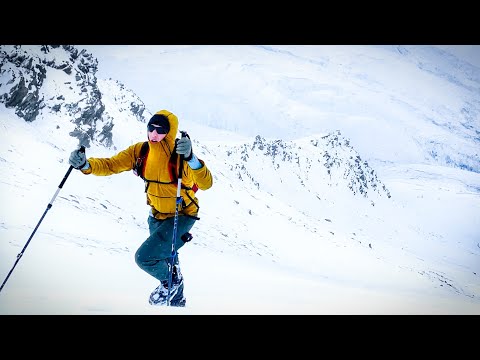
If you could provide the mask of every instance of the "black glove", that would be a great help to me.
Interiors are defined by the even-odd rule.
[[[86,155],[84,151],[82,151],[79,149],[72,151],[69,158],[69,163],[76,169],[80,170],[84,170],[89,169],[90,165],[86,159]]]
[[[192,145],[191,141],[189,137],[183,137],[177,140],[176,149],[177,154],[182,155],[184,156],[184,160],[188,161],[191,160],[193,152],[192,151]]]

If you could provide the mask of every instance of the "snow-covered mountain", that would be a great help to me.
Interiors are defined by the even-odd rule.
[[[112,116],[125,111],[123,118],[135,117],[139,122],[145,122],[145,106],[137,96],[130,91],[124,89],[123,85],[117,81],[109,80],[97,80],[96,76],[98,61],[84,49],[79,49],[72,45],[4,46],[0,47],[0,101],[7,108],[15,110],[15,114],[26,121],[48,122],[43,126],[52,134],[56,131],[64,135],[66,129],[71,136],[78,138],[82,145],[89,146],[91,141],[110,147],[113,143],[113,133],[120,137],[125,129],[113,132],[114,122]],[[119,87],[118,98],[108,99],[111,88]],[[116,104],[105,112],[105,103]],[[118,121],[119,128],[122,122]]]
[[[269,141],[259,136],[256,137],[252,144],[244,144],[240,147],[228,151],[228,155],[236,158],[234,162],[230,161],[232,171],[236,172],[239,178],[243,179],[242,174],[251,180],[257,188],[269,192],[273,188],[277,188],[276,196],[282,197],[284,187],[288,184],[297,187],[304,187],[306,191],[320,199],[320,193],[328,198],[328,193],[323,186],[339,186],[350,189],[354,195],[359,195],[364,197],[383,196],[390,197],[390,193],[378,178],[374,171],[351,146],[348,140],[341,135],[340,130],[318,138],[312,138],[286,142],[281,140]],[[262,183],[261,174],[251,174],[260,166],[265,171],[276,174],[277,183]]]
[[[117,80],[96,79],[98,61],[84,49],[78,49],[73,46],[5,46],[1,47],[2,73],[0,85],[0,98],[7,109],[13,109],[16,115],[28,122],[38,121],[47,118],[45,127],[51,129],[55,127],[62,136],[66,136],[64,126],[76,127],[69,135],[79,139],[79,143],[88,147],[91,141],[108,148],[121,149],[131,144],[134,138],[130,131],[132,120],[144,124],[152,114],[147,111],[142,101],[130,90]],[[331,186],[340,186],[366,198],[375,194],[390,195],[375,173],[338,130],[319,138],[305,139],[298,141],[267,140],[257,135],[252,143],[244,143],[238,148],[227,149],[230,170],[251,180],[258,189],[271,193],[273,189],[278,189],[276,196],[282,196],[284,184],[297,184],[306,189],[307,196],[313,195],[320,199],[320,193],[328,193],[318,187],[319,183]],[[278,181],[260,184],[262,174],[253,174],[260,163],[262,168],[278,174]],[[136,134],[140,140],[145,132]]]
[[[345,135],[340,122],[327,132],[301,132],[294,138],[266,138],[258,133],[252,136],[235,131],[235,116],[223,126],[185,119],[179,112],[181,127],[192,136],[194,152],[207,163],[214,177],[214,188],[200,194],[200,220],[196,225],[190,250],[184,250],[186,275],[198,277],[198,286],[191,291],[201,293],[205,275],[223,282],[229,263],[218,272],[218,265],[204,263],[201,270],[188,267],[195,257],[233,256],[236,260],[246,255],[245,267],[256,261],[277,266],[283,274],[292,274],[308,284],[345,286],[348,282],[364,288],[397,290],[406,293],[423,292],[475,306],[480,305],[480,247],[478,239],[480,175],[478,169],[478,130],[477,103],[473,96],[459,121],[417,123],[418,118],[426,118],[427,108],[437,115],[445,111],[451,115],[453,107],[425,101],[421,108],[412,106],[405,97],[394,103],[402,105],[402,138],[408,135],[411,143],[426,161],[422,163],[408,163],[403,155],[400,162],[380,160],[370,153],[366,155],[355,146],[369,141],[350,131]],[[82,48],[71,46],[0,46],[0,123],[1,127],[0,166],[4,175],[0,187],[2,198],[0,236],[2,240],[0,273],[7,273],[15,256],[36,224],[35,214],[40,214],[67,169],[69,153],[81,143],[87,147],[87,156],[110,156],[131,144],[146,139],[145,123],[152,114],[141,99],[119,79],[98,79],[98,60]],[[147,231],[143,181],[130,173],[98,178],[73,172],[36,237],[42,237],[51,251],[61,254],[63,249],[92,256],[104,255],[108,262],[127,256],[129,263]],[[450,72],[446,66],[459,63],[448,59],[437,68],[417,61],[432,74],[470,92],[476,89],[479,69],[473,66]],[[30,266],[25,264],[12,291],[28,291]],[[293,102],[301,102],[299,78],[283,84]],[[415,53],[397,65],[409,67],[414,57],[424,59],[425,55],[410,48],[398,47],[394,57],[408,51]],[[137,280],[121,284],[130,288],[151,287],[153,282],[139,272]],[[297,299],[312,298],[311,287],[298,287]],[[275,48],[275,54],[292,62],[293,53]],[[78,269],[85,265],[69,257],[70,267]],[[11,304],[2,311],[29,312]],[[376,135],[392,129],[378,122]],[[305,53],[294,53],[302,65],[309,56]],[[261,286],[261,279],[248,279],[248,284]],[[354,75],[356,62],[351,60],[352,79],[363,79]],[[301,124],[290,111],[289,123]],[[356,96],[368,98],[372,87]],[[432,137],[442,135],[437,145],[431,145]],[[77,276],[64,267],[66,273],[55,277]],[[256,74],[268,79],[268,73],[255,70]],[[266,47],[273,64],[272,48]],[[25,219],[23,208],[33,216]],[[36,261],[34,249],[28,254]],[[314,66],[327,66],[327,60]],[[464,142],[456,152],[459,139]],[[309,95],[304,101],[314,103]],[[117,281],[111,274],[108,281]]]

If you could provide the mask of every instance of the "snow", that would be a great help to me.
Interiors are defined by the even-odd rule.
[[[117,104],[129,101],[108,78],[118,80],[142,98],[151,114],[163,108],[174,112],[193,141],[193,151],[204,160],[215,178],[212,189],[198,192],[201,219],[192,230],[194,239],[179,251],[187,301],[186,308],[150,307],[147,298],[158,282],[137,267],[133,254],[148,235],[144,183],[130,172],[108,177],[86,176],[73,169],[0,294],[0,314],[475,314],[480,315],[480,173],[455,167],[444,160],[448,154],[459,165],[469,157],[478,170],[478,142],[472,138],[480,129],[477,114],[465,128],[464,106],[479,114],[479,94],[463,85],[477,86],[480,69],[460,56],[460,49],[440,62],[438,48],[406,47],[407,56],[393,47],[345,46],[83,46],[99,59],[99,83],[107,113],[114,121],[112,150],[92,144],[86,156],[107,157],[146,137],[145,124],[126,117]],[[78,147],[78,140],[67,135],[74,125],[60,115],[48,114],[30,124],[17,117],[13,110],[0,106],[0,198],[0,276],[5,279],[67,172],[69,152]],[[324,149],[315,149],[310,141],[339,130],[390,191],[391,198],[373,192],[367,200],[348,191],[341,167],[330,180],[320,162]],[[274,160],[252,146],[257,134],[269,141],[280,139],[299,156],[299,164]],[[60,92],[62,79],[47,79],[45,91],[53,96]],[[438,59],[438,72],[425,71],[418,67],[419,61],[433,68]],[[248,149],[248,161],[241,161],[243,148]],[[437,161],[428,155],[432,148],[438,153]],[[478,45],[463,52],[478,54]],[[337,148],[338,157],[351,153]]]

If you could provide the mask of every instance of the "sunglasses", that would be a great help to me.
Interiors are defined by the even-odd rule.
[[[152,131],[156,130],[158,134],[165,134],[167,133],[166,129],[160,126],[154,126],[153,124],[149,124],[151,125],[148,125],[148,131],[150,132],[154,132]]]

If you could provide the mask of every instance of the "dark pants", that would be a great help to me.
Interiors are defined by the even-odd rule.
[[[149,215],[148,222],[150,235],[137,250],[135,256],[135,261],[140,268],[158,280],[168,280],[168,264],[170,263],[172,255],[172,243],[173,237],[174,217],[168,218],[164,220],[159,220]],[[177,235],[175,245],[175,251],[177,252],[185,243],[181,238],[183,234],[188,233],[195,223],[196,219],[186,216],[178,216],[177,229]],[[175,264],[179,264],[178,253],[176,253]]]

